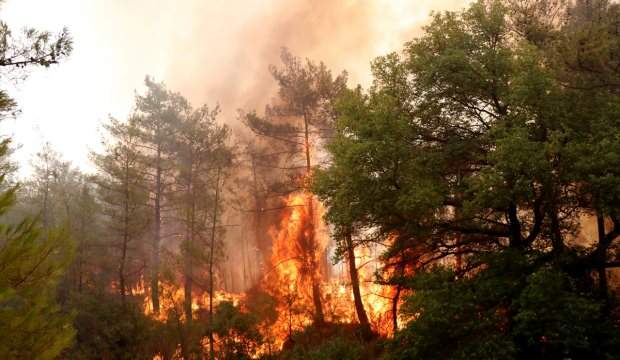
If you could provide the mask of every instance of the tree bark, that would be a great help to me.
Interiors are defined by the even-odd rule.
[[[121,260],[119,268],[119,282],[121,298],[123,307],[127,306],[126,305],[126,288],[125,269],[127,253],[127,249],[129,240],[129,203],[130,199],[129,180],[129,165],[128,160],[125,164],[124,195],[123,232],[122,249]]]
[[[512,203],[508,207],[507,216],[509,221],[510,241],[510,246],[514,248],[521,248],[523,244],[522,243],[521,228],[521,224],[518,217],[518,208],[516,204]]]
[[[187,210],[186,227],[185,265],[184,304],[184,312],[186,316],[186,321],[188,325],[192,320],[192,299],[193,277],[193,267],[192,252],[194,232],[195,202],[195,197],[193,193],[193,157],[190,153],[189,167],[189,177],[187,185],[187,199],[189,207]]]
[[[161,148],[159,145],[157,149],[156,167],[155,210],[154,236],[152,250],[151,282],[151,296],[153,311],[155,314],[159,314],[160,310],[159,293],[159,275],[160,253],[161,231],[161,204],[162,186],[161,179],[162,175],[161,160]]]
[[[355,308],[358,320],[363,330],[369,332],[370,328],[370,324],[363,304],[360,288],[358,272],[356,264],[355,252],[350,229],[345,232],[345,242],[350,276]]]
[[[398,303],[400,298],[401,290],[401,285],[399,284],[397,285],[396,286],[396,292],[393,298],[392,299],[392,308],[391,308],[393,332],[395,335],[398,330]]]
[[[213,278],[214,262],[215,236],[216,232],[217,216],[219,199],[220,183],[221,168],[218,167],[217,172],[215,194],[215,201],[212,221],[210,245],[209,268],[209,343],[209,352],[211,360],[215,360],[214,345],[214,337],[212,328],[213,320],[213,300],[214,280]]]
[[[261,253],[257,250],[260,249],[261,243],[261,238],[260,234],[261,228],[262,202],[259,196],[259,191],[257,178],[256,171],[256,167],[255,156],[256,155],[252,154],[252,161],[253,183],[254,198],[255,206],[253,223],[254,227],[254,238],[257,251],[256,254],[256,266],[255,273],[256,275],[253,280],[258,283],[259,279],[260,269],[260,257]]]
[[[604,216],[598,212],[597,215],[598,244],[596,251],[596,260],[595,258],[597,272],[599,279],[599,293],[601,298],[607,303],[608,299],[608,287],[605,263],[606,263],[607,239],[606,240],[605,223]]]
[[[318,324],[324,324],[324,316],[323,312],[320,285],[320,278],[317,273],[318,271],[318,264],[316,256],[316,249],[314,215],[314,211],[312,194],[306,189],[304,183],[304,191],[306,195],[306,204],[308,212],[308,224],[307,255],[310,260],[310,269],[312,286],[313,302],[315,309],[315,322]],[[309,135],[309,119],[304,108],[303,114],[304,128],[304,142],[306,162],[306,172],[304,180],[307,180],[308,176],[310,176],[312,168],[311,165],[310,140]]]

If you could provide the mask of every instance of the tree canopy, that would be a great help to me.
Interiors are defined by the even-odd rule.
[[[394,342],[393,358],[449,358],[553,358],[589,356],[600,358],[610,357],[617,345],[618,330],[606,316],[609,306],[606,269],[617,263],[617,188],[614,162],[618,135],[618,98],[612,82],[617,36],[617,5],[604,2],[521,2],[486,0],[473,3],[466,11],[435,13],[422,36],[406,44],[403,52],[380,57],[373,62],[374,85],[367,91],[353,89],[340,99],[337,107],[336,136],[328,147],[334,162],[315,176],[314,188],[329,209],[326,219],[335,224],[353,226],[358,232],[357,242],[384,241],[389,247],[384,256],[389,282],[404,285],[410,292],[402,313],[411,320]],[[580,226],[587,218],[599,220],[598,240],[593,243],[577,243]],[[549,18],[549,8],[557,12],[557,18]]]

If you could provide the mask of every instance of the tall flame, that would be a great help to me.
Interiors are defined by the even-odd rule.
[[[260,327],[265,343],[259,350],[260,355],[282,348],[293,332],[301,330],[312,323],[314,312],[312,285],[312,276],[322,279],[321,288],[323,311],[327,322],[348,324],[357,322],[351,283],[348,273],[334,269],[330,271],[328,262],[316,261],[327,258],[330,243],[329,230],[326,224],[321,220],[325,210],[319,202],[313,202],[314,219],[309,218],[307,194],[301,192],[288,195],[278,224],[274,224],[268,232],[272,240],[272,249],[259,286],[276,300],[276,309],[277,317],[273,323],[263,324]],[[392,311],[393,287],[378,284],[374,279],[376,271],[381,264],[376,255],[377,249],[367,246],[360,246],[355,249],[356,264],[358,268],[360,288],[363,303],[373,330],[383,335],[390,335],[392,331]],[[158,315],[153,312],[149,294],[142,280],[137,286],[131,289],[133,295],[144,295],[144,314],[164,322],[169,311],[175,311],[181,319],[183,315],[182,307],[184,295],[182,286],[166,282],[161,284],[161,311]],[[308,236],[308,231],[314,231],[314,251],[316,269],[307,270],[307,251],[304,237]],[[224,301],[231,301],[236,305],[243,301],[245,294],[232,294],[217,290],[214,295],[214,304]],[[208,307],[208,293],[196,294],[192,300],[192,310],[197,311]],[[309,230],[309,225],[315,228]]]

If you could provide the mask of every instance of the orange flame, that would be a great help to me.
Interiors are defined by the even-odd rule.
[[[333,276],[321,282],[322,303],[326,321],[334,323],[353,323],[357,321],[351,284],[348,274],[342,271],[327,271],[326,264],[316,260],[327,257],[330,241],[329,229],[322,219],[325,210],[319,202],[313,202],[314,219],[309,219],[308,204],[308,196],[304,193],[296,193],[288,196],[279,224],[273,226],[268,230],[272,241],[272,251],[268,262],[269,268],[265,269],[260,286],[277,300],[276,311],[278,315],[275,323],[261,324],[260,329],[265,342],[256,355],[271,353],[275,348],[280,350],[292,332],[300,330],[312,323],[314,307],[312,299],[312,275],[322,279],[324,274],[331,273]],[[369,319],[374,330],[383,335],[390,335],[392,331],[391,309],[394,288],[375,283],[374,275],[381,264],[376,254],[377,248],[359,246],[355,250],[362,300]],[[143,309],[145,314],[164,322],[168,313],[175,310],[181,319],[183,315],[182,307],[184,296],[183,287],[165,282],[160,284],[160,302],[161,310],[158,315],[153,312],[151,299],[143,280],[130,290],[133,295],[144,295]],[[307,260],[303,242],[304,236],[308,236],[308,226],[314,226],[315,257],[316,268],[310,272],[305,268]],[[216,305],[223,301],[230,301],[237,305],[243,300],[245,294],[232,294],[217,290],[214,295],[214,301]],[[208,307],[208,293],[194,295],[191,308],[197,311]]]

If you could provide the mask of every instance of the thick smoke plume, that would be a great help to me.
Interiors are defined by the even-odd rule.
[[[464,7],[466,0],[435,1],[369,0],[252,0],[237,0],[229,1],[207,0],[165,1],[136,0],[132,1],[108,1],[98,7],[99,15],[116,19],[112,35],[118,43],[110,45],[131,50],[131,62],[155,62],[155,75],[168,83],[170,88],[180,91],[196,103],[207,102],[220,104],[226,116],[234,115],[236,109],[262,107],[273,94],[274,84],[267,70],[269,64],[277,64],[281,46],[289,48],[294,55],[324,61],[335,73],[345,69],[349,72],[352,83],[369,83],[369,63],[374,57],[398,49],[418,32],[432,10]]]
[[[38,151],[37,144],[47,140],[69,159],[86,169],[93,169],[88,161],[87,150],[99,142],[98,124],[110,114],[122,118],[129,114],[133,101],[133,91],[142,89],[144,77],[148,74],[189,98],[194,105],[219,103],[223,109],[222,120],[234,124],[238,108],[260,110],[273,95],[274,84],[267,70],[269,64],[278,64],[281,47],[288,47],[294,55],[324,62],[335,72],[349,71],[351,85],[370,83],[370,61],[377,56],[400,49],[403,43],[419,33],[423,24],[428,23],[430,11],[464,8],[469,0],[144,0],[61,0],[53,1],[27,0],[7,0],[1,10],[12,27],[18,28],[26,25],[53,30],[61,24],[70,28],[75,41],[75,50],[68,62],[41,75],[37,74],[22,86],[23,92],[16,94],[16,99],[25,110],[19,122],[13,123],[16,141],[25,147],[16,154],[21,163],[27,163],[30,156]],[[68,143],[64,131],[68,127],[80,133],[80,137]]]

